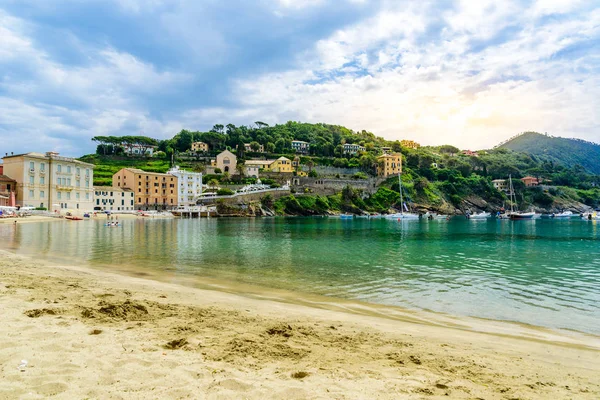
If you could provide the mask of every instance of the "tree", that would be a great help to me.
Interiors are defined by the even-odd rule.
[[[214,179],[209,180],[209,182],[207,184],[209,187],[214,189],[218,188],[219,184],[219,182],[218,180],[213,178]]]
[[[258,142],[254,141],[253,140],[250,144],[250,148],[255,152],[258,152],[260,149],[260,144]]]
[[[215,124],[211,130],[213,132],[214,132],[218,133],[223,134],[224,126],[221,124]]]

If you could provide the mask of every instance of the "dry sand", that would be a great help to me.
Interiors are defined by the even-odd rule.
[[[598,338],[549,332],[508,324],[480,321],[480,326],[499,333],[483,333],[465,329],[470,323],[419,320],[417,313],[413,318],[387,318],[384,307],[340,305],[346,312],[181,286],[70,266],[59,266],[0,251],[0,399],[34,399],[51,397],[61,399],[103,398],[146,399],[197,398],[204,399],[426,399],[444,398],[473,399],[600,399],[600,355]],[[27,360],[27,365],[19,369],[20,360]]]

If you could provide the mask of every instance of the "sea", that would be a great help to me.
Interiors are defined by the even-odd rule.
[[[600,333],[600,221],[574,220],[468,220],[458,217],[448,220],[426,220],[402,221],[379,219],[293,218],[267,218],[156,219],[122,219],[120,227],[106,227],[103,220],[79,221],[57,221],[0,226],[0,248],[41,259],[145,276],[166,276],[173,281],[192,282],[208,279],[293,292],[299,296],[316,295],[446,314],[515,322],[553,329],[567,329],[596,335]]]

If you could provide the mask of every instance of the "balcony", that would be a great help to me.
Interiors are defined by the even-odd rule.
[[[46,171],[44,169],[40,169],[39,172],[40,175],[45,175]]]
[[[29,171],[30,174],[34,174],[35,173],[35,169],[34,168],[30,168]]]
[[[58,185],[57,184],[56,189],[59,191],[72,191],[74,188],[70,186]]]

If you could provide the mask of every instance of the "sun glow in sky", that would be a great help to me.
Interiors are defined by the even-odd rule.
[[[522,131],[530,130],[600,142],[600,2],[583,0],[489,1],[289,0],[55,0],[50,2],[29,0],[0,0],[0,152],[57,151],[70,156],[93,152],[92,135],[142,135],[168,139],[182,129],[207,130],[217,123],[252,124],[257,119],[272,124],[293,120],[339,124],[357,130],[367,130],[389,139],[412,139],[424,144],[450,144],[469,149],[487,148]]]

